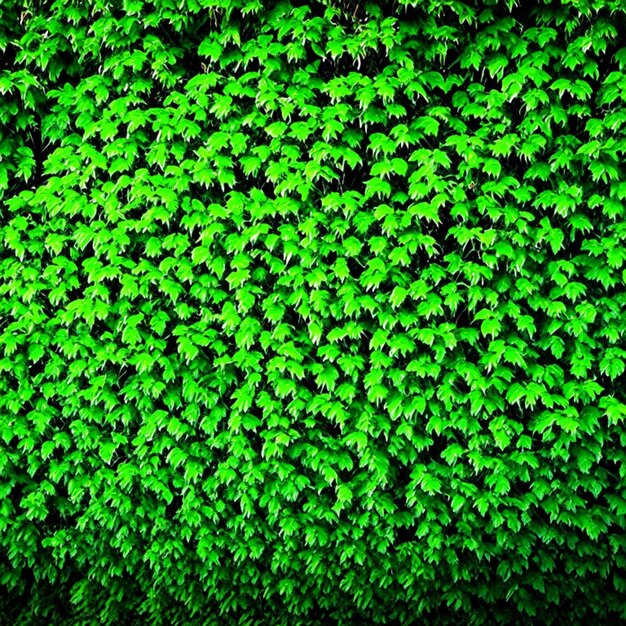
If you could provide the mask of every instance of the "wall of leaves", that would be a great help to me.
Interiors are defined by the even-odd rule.
[[[359,0],[1,0],[0,22],[0,611],[11,624],[584,624],[626,619],[626,245],[626,6],[622,0],[409,0],[366,2]]]

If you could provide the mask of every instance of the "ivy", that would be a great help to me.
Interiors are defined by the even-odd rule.
[[[47,3],[4,0],[0,7],[0,609],[6,624],[199,624],[620,623],[626,620],[624,558],[626,454],[625,333],[626,227],[624,2],[609,0],[551,3],[327,0],[265,2],[258,0],[139,0]]]

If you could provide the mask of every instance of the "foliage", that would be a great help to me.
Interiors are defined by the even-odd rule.
[[[516,4],[513,0],[277,1],[253,0],[2,0],[0,18],[0,611],[14,624],[218,624],[601,623],[626,619],[626,347],[626,175],[626,8],[622,0],[567,0]]]

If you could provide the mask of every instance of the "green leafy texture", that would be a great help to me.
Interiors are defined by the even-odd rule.
[[[2,623],[29,624],[559,624],[623,623],[626,619],[626,352],[624,345],[626,298],[626,88],[625,5],[619,0],[536,3],[401,0],[397,2],[215,0],[1,1],[0,8],[0,574]]]

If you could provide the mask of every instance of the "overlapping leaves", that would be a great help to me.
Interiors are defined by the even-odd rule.
[[[567,614],[571,623],[624,618],[624,429],[625,183],[623,170],[626,64],[620,1],[590,1],[517,7],[513,2],[291,2],[127,0],[114,8],[107,2],[4,3],[0,9],[0,243],[0,339],[2,611],[19,622],[111,623],[368,623],[541,621]]]

